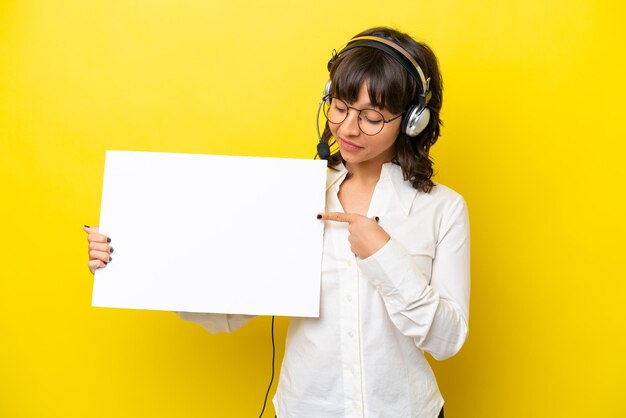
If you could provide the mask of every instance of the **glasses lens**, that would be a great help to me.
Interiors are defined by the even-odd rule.
[[[336,124],[343,122],[345,120],[348,113],[348,108],[347,104],[339,99],[332,98],[330,104],[326,103],[324,105],[324,113],[329,122]]]
[[[380,113],[372,109],[365,109],[361,110],[358,122],[360,127],[361,131],[367,135],[375,135],[383,129],[384,125],[384,116]]]
[[[382,131],[385,123],[384,116],[379,112],[373,109],[364,109],[359,111],[353,108],[353,110],[359,112],[358,119],[358,125],[360,130],[367,135],[375,135]],[[347,117],[350,107],[343,101],[334,97],[329,103],[324,101],[323,110],[325,116],[330,123],[337,124],[344,122]]]

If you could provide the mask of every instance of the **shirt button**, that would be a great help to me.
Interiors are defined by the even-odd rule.
[[[351,331],[349,331],[348,334],[352,339],[354,337],[354,333]]]
[[[348,302],[351,302],[352,300],[352,298],[349,294],[346,298]]]

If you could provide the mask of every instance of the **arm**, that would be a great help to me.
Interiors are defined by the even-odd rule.
[[[183,312],[176,312],[180,318],[186,321],[194,322],[213,334],[221,332],[225,332],[229,333],[235,331],[247,323],[251,319],[255,316],[251,315],[243,315],[223,314],[205,313]]]
[[[417,347],[430,353],[435,359],[442,360],[450,357],[458,352],[466,339],[468,332],[470,276],[469,272],[469,224],[466,205],[460,196],[450,207],[441,223],[430,280],[418,267],[412,257],[402,245],[392,238],[376,253],[358,262],[360,268],[381,294],[390,317],[398,329],[404,334],[413,338]]]

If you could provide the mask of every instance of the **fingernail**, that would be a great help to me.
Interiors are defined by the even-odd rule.
[[[109,262],[113,261],[112,260],[112,257],[109,257]]]
[[[317,219],[322,219],[322,215],[321,214],[317,214]]]
[[[107,238],[107,243],[110,243],[111,242],[111,238]]]
[[[377,215],[375,218],[376,222],[379,222],[380,219]]]
[[[84,225],[84,227],[89,228],[91,227],[88,225]]]
[[[112,246],[110,249],[110,253],[113,253],[114,252],[114,248]]]
[[[103,261],[106,266],[108,263],[109,262]]]

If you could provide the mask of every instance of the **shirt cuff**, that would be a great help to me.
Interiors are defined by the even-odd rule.
[[[183,312],[176,312],[182,320],[196,323],[208,331],[213,334],[223,332],[229,333],[235,331],[255,316],[251,315],[239,315],[207,313]]]

